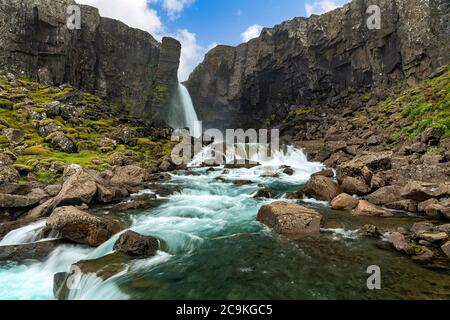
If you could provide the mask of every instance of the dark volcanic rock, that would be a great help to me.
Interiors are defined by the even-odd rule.
[[[264,29],[259,37],[236,47],[220,45],[208,52],[203,62],[192,73],[187,84],[205,128],[255,128],[271,115],[287,115],[291,110],[291,106],[307,106],[317,104],[328,104],[335,106],[342,102],[354,91],[361,94],[372,90],[375,99],[387,88],[397,84],[402,85],[414,83],[430,75],[438,67],[449,62],[449,44],[450,32],[448,26],[449,9],[447,0],[425,1],[397,0],[389,1],[354,0],[348,5],[320,16],[313,15],[309,18],[296,18],[271,28]],[[366,12],[367,8],[375,3],[381,7],[382,30],[369,30],[366,23],[369,16]]]

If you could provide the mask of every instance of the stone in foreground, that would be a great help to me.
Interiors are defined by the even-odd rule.
[[[275,202],[271,204],[263,206],[259,211],[257,219],[261,222],[273,229],[276,233],[287,235],[318,235],[320,232],[320,225],[322,216],[316,211],[299,205],[286,202]]]
[[[142,235],[132,231],[127,231],[119,237],[117,241],[114,246],[114,250],[120,252],[133,256],[148,257],[154,256],[161,247],[161,241],[155,237],[147,236]]]
[[[333,210],[351,210],[357,207],[359,203],[359,200],[345,193],[342,193],[333,199],[331,203],[331,206]]]
[[[55,210],[47,221],[46,231],[54,230],[59,232],[64,238],[74,242],[87,245],[96,248],[108,240],[115,234],[123,230],[123,226],[118,222],[107,217],[100,217],[80,210],[74,207],[62,207]]]
[[[357,207],[353,210],[353,215],[358,216],[391,216],[393,215],[384,210],[364,200],[360,200]]]

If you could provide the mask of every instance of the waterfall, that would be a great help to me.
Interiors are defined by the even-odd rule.
[[[171,112],[169,116],[169,124],[176,129],[189,128],[191,136],[197,137],[201,137],[201,130],[198,124],[198,117],[193,104],[191,97],[187,88],[183,84],[179,83],[176,98],[172,104],[172,108]]]

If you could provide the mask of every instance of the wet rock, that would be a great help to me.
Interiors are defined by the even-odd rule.
[[[432,261],[435,255],[434,254],[430,249],[424,246],[416,246],[414,249],[416,254],[412,258],[413,260],[421,262],[428,262]]]
[[[330,178],[333,178],[334,176],[335,175],[333,170],[331,169],[324,169],[321,171],[313,174],[312,177],[318,176],[322,176]]]
[[[410,199],[418,202],[422,202],[434,198],[450,197],[450,183],[432,183],[416,181],[409,181],[401,191],[401,196],[406,199]]]
[[[414,250],[409,242],[403,234],[399,232],[394,232],[389,235],[389,241],[394,247],[397,251],[404,253],[409,254],[409,255],[414,253]]]
[[[331,201],[340,194],[343,193],[341,189],[334,181],[329,178],[322,176],[314,176],[308,181],[302,191],[306,196],[315,198],[316,199],[326,201]]]
[[[382,188],[367,196],[366,195],[366,200],[373,204],[378,205],[383,205],[401,200],[400,191],[399,187],[395,186],[388,186]]]
[[[257,191],[254,197],[255,198],[274,198],[275,194],[276,193],[272,190],[268,188],[264,188]]]
[[[59,132],[53,137],[51,142],[54,148],[60,151],[67,153],[75,153],[78,151],[77,150],[73,142],[68,138],[61,132]]]
[[[345,192],[352,195],[357,195],[362,196],[367,194],[371,192],[371,188],[363,178],[359,177],[345,177],[340,186],[344,192]]]
[[[384,210],[364,200],[360,200],[357,207],[352,211],[353,215],[360,216],[391,216],[391,214]]]
[[[132,231],[127,231],[121,235],[114,245],[114,250],[120,252],[133,256],[146,257],[150,257],[156,255],[157,251],[161,248],[160,240],[154,237],[148,236],[144,236]]]
[[[139,196],[131,198],[131,199],[118,204],[113,207],[114,210],[120,211],[124,212],[124,211],[140,209],[147,209],[152,207],[155,205],[154,203],[157,198],[156,195],[152,194],[144,194]]]
[[[65,238],[74,242],[87,245],[96,248],[108,240],[115,234],[123,230],[123,226],[118,222],[107,217],[101,217],[79,210],[74,207],[62,207],[56,209],[52,214],[47,221],[46,231],[54,230],[58,232]]]
[[[7,129],[3,129],[3,134],[7,139],[10,145],[13,146],[19,145],[19,144],[23,142],[25,134],[24,133],[21,129],[17,129],[9,128]]]
[[[149,181],[144,169],[136,166],[130,165],[131,166],[119,167],[114,170],[114,175],[111,180],[111,183],[114,185],[122,186],[126,185],[135,186],[141,185],[144,181]]]
[[[169,161],[163,161],[159,167],[159,169],[161,172],[165,172],[172,171],[176,169],[176,166],[172,163]]]
[[[291,235],[318,235],[320,232],[321,215],[317,211],[295,204],[284,202],[275,202],[271,204],[264,206],[259,210],[257,219],[271,228],[276,232],[280,234]]]
[[[236,180],[231,183],[236,186],[240,186],[251,185],[253,182],[250,180]]]
[[[227,169],[250,169],[261,165],[260,163],[248,160],[235,160],[237,161],[227,163],[224,168]]]
[[[145,178],[145,182],[159,182],[168,181],[172,179],[171,175],[167,173],[156,173],[154,174],[146,174]]]
[[[275,172],[266,172],[262,174],[259,176],[262,178],[279,178],[279,173]]]
[[[450,259],[450,241],[446,242],[442,247],[441,245],[441,249],[448,258]]]
[[[350,210],[354,209],[358,206],[359,202],[359,200],[345,193],[342,193],[336,197],[332,200],[331,205],[332,209],[337,210]]]
[[[358,235],[364,237],[377,238],[381,238],[382,236],[381,232],[379,230],[377,226],[367,224],[358,230]]]
[[[295,171],[292,167],[286,166],[283,169],[282,167],[283,171],[282,172],[287,175],[292,176],[295,172]]]
[[[41,261],[46,259],[49,254],[61,244],[65,242],[61,240],[52,240],[50,241],[45,241],[37,242],[29,244],[13,245],[9,246],[0,246],[0,261],[7,261],[22,262],[26,260],[37,260]]]
[[[88,172],[80,168],[74,168],[74,173],[67,177],[64,183],[60,192],[54,199],[54,207],[60,206],[75,205],[79,205],[84,203],[89,204],[93,201],[94,197],[97,192],[96,176],[94,176],[94,173]],[[69,175],[71,169],[65,170],[65,176]]]

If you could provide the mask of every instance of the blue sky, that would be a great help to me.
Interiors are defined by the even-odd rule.
[[[350,1],[351,0],[75,0],[79,3],[92,5],[98,8],[102,16],[118,19],[133,27],[148,31],[159,40],[163,36],[167,35],[179,39],[183,47],[180,71],[180,80],[185,80],[196,65],[201,62],[206,52],[217,44],[237,45],[259,35],[262,27],[271,27],[284,21],[300,16],[308,16],[313,13],[318,14],[329,11]]]

